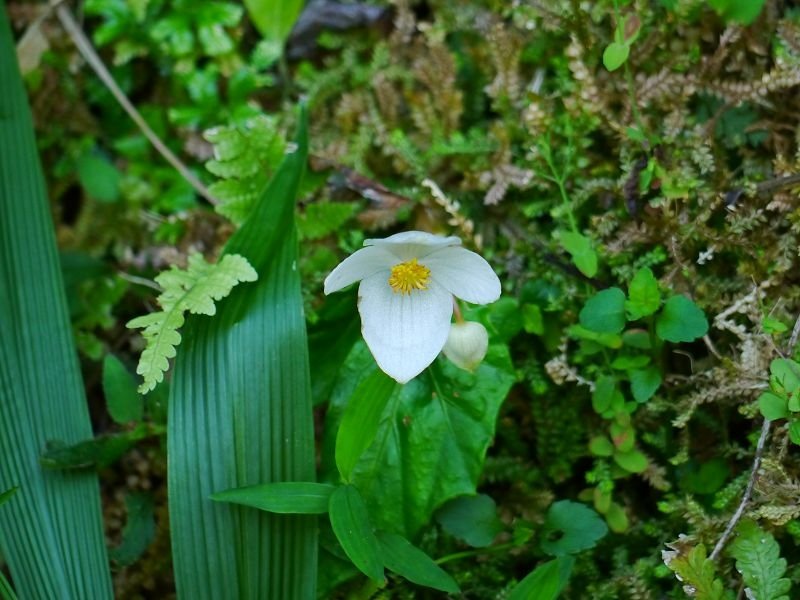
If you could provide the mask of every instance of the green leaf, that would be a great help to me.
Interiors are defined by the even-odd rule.
[[[137,385],[132,375],[117,357],[112,354],[106,354],[103,364],[102,384],[108,411],[114,421],[120,424],[124,424],[134,421],[141,421],[143,413],[143,402],[141,397],[137,392]]]
[[[648,462],[646,456],[639,451],[634,449],[626,451],[616,451],[613,456],[615,462],[624,469],[632,473],[638,473],[642,472],[647,468]]]
[[[6,502],[18,491],[19,487],[14,487],[0,493],[0,507]]]
[[[766,0],[709,0],[709,3],[716,12],[725,19],[726,22],[735,22],[744,25],[750,25],[757,19],[762,10]]]
[[[540,307],[535,304],[523,304],[522,307],[523,327],[526,332],[536,335],[543,335],[545,330],[544,325],[544,319]]]
[[[632,321],[637,320],[655,313],[660,306],[661,298],[657,280],[649,268],[645,267],[639,270],[632,279],[628,289],[628,299],[625,303],[628,320]]]
[[[177,330],[183,325],[186,312],[211,316],[216,314],[215,302],[227,296],[238,283],[255,281],[259,276],[245,258],[234,254],[226,254],[216,265],[208,264],[199,253],[189,256],[187,270],[181,270],[174,266],[156,277],[156,281],[164,290],[156,299],[163,310],[130,320],[126,326],[130,328],[142,328],[146,345],[137,367],[137,373],[143,376],[144,381],[139,387],[139,392],[143,394],[155,388],[162,380],[169,366],[169,359],[174,357],[181,337]]]
[[[650,363],[650,357],[645,354],[623,354],[618,356],[612,361],[611,366],[613,369],[627,371],[643,367]]]
[[[345,481],[349,481],[353,469],[361,456],[374,440],[380,424],[381,416],[397,386],[396,382],[381,371],[374,371],[360,382],[345,408],[336,438],[335,459],[341,478]]]
[[[764,392],[759,396],[758,401],[760,412],[766,419],[773,420],[786,418],[790,415],[787,406],[787,398],[779,396],[771,392]]]
[[[381,584],[384,580],[384,574],[383,567],[384,559],[378,540],[373,531],[365,503],[357,489],[351,485],[345,485],[337,488],[331,495],[329,505],[329,515],[332,528],[345,553],[359,570],[373,580]]]
[[[312,482],[278,482],[231,489],[215,493],[210,496],[212,500],[220,502],[228,502],[256,508],[260,510],[282,514],[322,514],[327,512],[331,495],[336,488],[332,485]]]
[[[108,467],[139,441],[148,437],[163,434],[163,429],[158,426],[147,424],[141,424],[134,429],[124,432],[101,435],[86,441],[68,445],[60,442],[49,442],[47,450],[41,455],[40,462],[43,467],[48,469],[65,470],[94,468],[98,469]]]
[[[358,207],[357,203],[328,202],[326,203],[312,203],[307,206],[303,214],[298,217],[297,226],[301,239],[315,240],[323,237],[337,230],[352,217]]]
[[[781,334],[788,330],[788,326],[778,319],[766,316],[762,320],[761,324],[763,329],[765,333],[773,335]]]
[[[580,324],[584,327],[595,332],[620,334],[625,325],[625,296],[623,291],[618,288],[614,287],[599,292],[587,301],[579,315]]]
[[[693,589],[697,600],[725,600],[723,583],[715,575],[715,565],[713,561],[707,558],[705,547],[701,544],[687,551],[683,548],[675,551],[673,556],[666,556],[665,563],[678,577],[686,590],[686,586]]]
[[[800,364],[790,359],[778,358],[770,362],[770,372],[773,379],[771,383],[777,383],[786,393],[790,394],[800,389]]]
[[[589,449],[592,454],[596,456],[605,457],[611,456],[614,452],[614,446],[605,435],[599,435],[592,438],[589,443]]]
[[[503,525],[497,516],[495,502],[491,497],[482,494],[471,496],[461,496],[450,500],[437,511],[436,518],[445,531],[462,540],[472,547],[485,547],[490,545],[498,534],[503,530]]]
[[[615,533],[623,533],[629,529],[629,520],[622,506],[615,502],[610,502],[609,506],[604,515],[606,522],[611,531]]]
[[[588,329],[578,324],[570,326],[566,332],[572,337],[577,339],[595,342],[599,345],[613,349],[619,349],[622,345],[622,338],[619,334],[613,333],[599,333]]]
[[[265,40],[282,45],[285,41],[300,14],[304,4],[304,0],[244,0],[250,18]]]
[[[656,325],[656,332],[659,338],[671,342],[690,342],[705,335],[708,330],[708,323],[702,310],[691,300],[687,296],[677,295],[669,298],[657,318]]]
[[[789,427],[789,436],[791,441],[795,444],[800,445],[800,420],[794,420]]]
[[[662,376],[660,371],[656,366],[651,366],[645,369],[640,369],[630,371],[629,376],[631,384],[631,391],[634,398],[637,402],[642,403],[647,402],[656,392],[661,385],[662,381]]]
[[[560,230],[557,234],[558,239],[563,249],[571,255],[573,262],[580,272],[589,277],[596,275],[598,268],[598,261],[596,253],[589,238],[579,233]]]
[[[786,577],[787,561],[780,557],[780,547],[771,533],[765,531],[752,521],[744,520],[736,528],[737,535],[729,547],[728,552],[736,561],[736,567],[746,585],[745,592],[746,597],[761,600],[790,600],[791,580]]]
[[[88,598],[100,600],[112,597],[97,477],[92,471],[65,474],[42,471],[38,455],[50,439],[72,444],[91,438],[92,430],[76,350],[73,342],[49,199],[39,157],[26,91],[19,73],[16,50],[5,4],[0,8],[0,209],[0,365],[0,438],[3,450],[0,460],[0,490],[21,487],[0,509],[0,536],[5,560],[20,598]]]
[[[633,348],[648,350],[652,348],[652,344],[649,332],[642,329],[633,329],[625,331],[622,335],[622,341],[623,345]]]
[[[396,534],[381,531],[377,533],[384,564],[388,569],[402,576],[411,582],[452,594],[457,594],[461,591],[453,578],[442,569],[425,553],[412,545],[404,538]]]
[[[435,510],[448,500],[457,496],[474,494],[487,449],[493,438],[498,411],[515,378],[507,347],[492,345],[483,361],[474,374],[460,369],[444,360],[436,361],[426,373],[403,386],[397,386],[384,412],[374,441],[360,458],[350,477],[365,498],[378,528],[398,532],[410,539],[430,520]],[[337,424],[345,403],[361,379],[378,369],[364,342],[359,342],[344,365],[340,379],[332,395],[328,411],[323,455],[332,456]],[[323,465],[327,477],[335,477],[335,465]]]
[[[608,71],[613,71],[619,68],[627,61],[630,50],[629,46],[623,42],[615,42],[617,41],[611,43],[605,48],[602,59],[604,65]]]
[[[88,153],[83,155],[78,159],[76,168],[79,181],[89,197],[99,202],[110,203],[116,202],[119,198],[119,184],[121,176],[116,167],[100,154]]]
[[[541,534],[541,548],[543,552],[552,556],[559,556],[576,553],[594,547],[599,540],[607,534],[608,529],[605,523],[595,511],[583,504],[566,500],[553,503],[548,510]]]
[[[215,319],[188,314],[170,388],[167,443],[169,503],[173,563],[178,597],[202,600],[225,598],[279,598],[283,600],[304,600],[315,597],[317,554],[317,517],[313,515],[282,515],[210,500],[212,492],[281,481],[314,481],[315,455],[307,344],[294,221],[296,194],[306,165],[308,148],[306,111],[301,107],[296,147],[284,160],[254,206],[248,219],[226,244],[223,254],[243,256],[258,274],[258,282],[237,287],[219,303]]]
[[[540,565],[520,582],[508,595],[508,600],[556,600],[568,582],[574,563],[574,558],[570,556],[562,556]]]
[[[137,561],[142,555],[155,537],[155,522],[152,495],[145,493],[131,493],[126,496],[125,501],[128,516],[126,524],[122,532],[122,540],[120,544],[110,550],[109,557],[119,566],[128,566]]]
[[[614,396],[617,392],[616,381],[613,377],[607,376],[602,376],[595,384],[595,388],[592,394],[592,405],[594,410],[599,414],[604,413],[611,408]]]

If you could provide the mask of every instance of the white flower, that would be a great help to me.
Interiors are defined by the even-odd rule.
[[[475,322],[458,322],[452,324],[443,352],[449,360],[462,369],[473,371],[482,361],[488,351],[488,333],[482,324]]]
[[[447,341],[453,309],[453,295],[469,303],[484,304],[493,302],[499,298],[501,290],[500,282],[490,266],[481,256],[462,248],[460,238],[439,236],[424,232],[411,231],[393,235],[385,239],[365,240],[364,247],[347,258],[332,271],[324,282],[325,295],[334,292],[360,280],[358,306],[362,321],[362,334],[379,367],[398,382],[405,383],[421,373],[439,354]]]

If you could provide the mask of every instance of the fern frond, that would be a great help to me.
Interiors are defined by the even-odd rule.
[[[755,523],[751,521],[743,521],[737,528],[738,535],[729,548],[729,552],[736,560],[736,568],[742,575],[746,588],[747,597],[756,600],[789,600],[788,592],[791,587],[791,580],[785,577],[787,566],[787,561],[780,557],[780,547],[772,535],[762,529]]]
[[[707,557],[705,547],[701,544],[690,549],[682,539],[677,544],[668,544],[673,550],[662,552],[665,564],[674,572],[679,581],[683,582],[683,589],[686,594],[699,600],[725,600],[726,597],[722,582],[715,575],[715,563]]]
[[[213,316],[216,311],[215,302],[227,296],[237,283],[255,281],[258,275],[244,257],[233,254],[224,256],[218,264],[208,264],[199,253],[189,256],[187,270],[181,270],[174,266],[157,276],[155,280],[163,289],[157,300],[163,310],[132,319],[125,325],[129,328],[141,328],[146,345],[136,370],[145,379],[138,389],[142,395],[155,388],[162,380],[169,367],[169,359],[174,357],[182,338],[178,330],[183,325],[185,312]]]

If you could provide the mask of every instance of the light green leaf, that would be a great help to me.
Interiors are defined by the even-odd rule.
[[[616,286],[608,289],[600,291],[588,300],[581,311],[579,317],[582,326],[594,332],[619,334],[625,326],[625,293]]]
[[[800,420],[794,420],[789,427],[789,436],[791,441],[795,444],[800,445]]]
[[[373,531],[365,502],[355,487],[351,485],[344,485],[336,489],[331,495],[328,509],[332,528],[345,553],[357,568],[373,580],[380,584],[384,582],[384,574],[383,567],[384,559],[378,540]]]
[[[544,563],[540,565],[520,582],[508,595],[508,600],[556,600],[568,582],[574,563],[574,558],[570,556],[562,556],[553,560]]]
[[[705,335],[708,330],[708,322],[702,310],[690,299],[682,295],[677,295],[669,298],[657,318],[656,325],[656,332],[659,338],[672,342],[690,342]]]
[[[627,371],[641,368],[650,363],[650,357],[645,354],[623,354],[618,356],[612,361],[611,366],[613,369]]]
[[[351,479],[365,498],[378,528],[399,532],[407,538],[415,536],[421,527],[429,522],[435,510],[452,497],[474,494],[487,449],[492,440],[498,411],[515,378],[506,346],[491,345],[485,359],[474,373],[464,371],[444,360],[437,360],[426,373],[403,386],[397,386],[384,412],[374,441],[363,454],[352,472]],[[332,395],[328,413],[323,455],[331,454],[337,421],[347,400],[360,380],[378,368],[365,345],[359,342],[344,365],[340,379]],[[330,477],[335,476],[334,465],[323,465]]]
[[[614,395],[617,392],[616,381],[613,377],[607,376],[602,376],[595,384],[595,388],[592,394],[592,406],[596,413],[601,414],[607,411],[611,407]]]
[[[563,249],[571,255],[573,262],[580,272],[589,277],[596,275],[598,268],[598,261],[596,253],[589,238],[579,233],[575,232],[560,230],[557,234],[558,239]]]
[[[145,551],[155,537],[155,522],[152,496],[147,493],[131,493],[126,496],[125,501],[127,512],[127,521],[122,533],[122,540],[120,544],[110,550],[109,557],[119,566],[127,566],[133,564]]]
[[[632,449],[627,451],[623,451],[617,450],[613,456],[614,461],[622,468],[632,473],[638,473],[642,472],[647,468],[648,462],[646,456],[636,449]]]
[[[650,268],[644,267],[637,272],[629,284],[628,293],[628,299],[625,304],[628,320],[632,321],[637,320],[655,313],[659,308],[661,301],[661,297],[657,281]]]
[[[612,501],[604,514],[604,517],[611,531],[618,533],[623,533],[629,529],[629,519],[623,507],[617,503]]]
[[[270,512],[282,514],[322,514],[327,512],[331,495],[336,488],[332,485],[312,482],[276,482],[231,489],[215,493],[210,496],[212,500],[220,502],[228,502],[251,507]]]
[[[347,222],[353,215],[358,206],[356,203],[331,202],[321,203],[317,202],[308,205],[298,218],[297,225],[301,239],[315,240],[323,237],[335,231]]]
[[[787,406],[787,398],[779,396],[771,392],[764,392],[759,396],[758,401],[760,412],[766,419],[773,420],[786,418],[790,415]]]
[[[783,333],[787,331],[788,329],[787,325],[778,319],[769,316],[765,316],[762,320],[761,324],[763,328],[765,333],[774,335]]]
[[[474,547],[485,547],[490,545],[503,528],[502,523],[497,516],[495,501],[484,493],[472,496],[461,496],[450,500],[437,511],[436,518],[445,531]]]
[[[770,362],[770,372],[773,379],[773,383],[777,383],[779,387],[789,394],[793,393],[800,388],[800,364],[790,359],[778,358]]]
[[[0,439],[3,445],[0,460],[0,491],[19,486],[19,490],[0,509],[0,536],[5,560],[20,598],[89,598],[99,600],[113,597],[96,475],[90,471],[65,474],[42,470],[38,457],[48,440],[60,440],[70,445],[93,437],[79,364],[72,336],[49,199],[41,166],[26,91],[19,73],[16,51],[5,2],[0,9],[0,207],[0,361]]]
[[[656,366],[651,366],[644,369],[638,369],[630,371],[629,376],[631,384],[631,391],[634,398],[637,402],[642,403],[646,402],[654,395],[661,385],[662,381],[662,376],[660,371]]]
[[[736,528],[737,535],[727,551],[736,561],[736,567],[743,579],[746,586],[745,595],[756,600],[790,600],[791,579],[785,577],[787,568],[787,561],[780,557],[780,547],[771,533],[765,531],[752,521],[744,520]]]
[[[280,44],[284,43],[301,12],[305,0],[245,0],[244,3],[251,19],[265,40]]]
[[[592,438],[589,443],[589,449],[592,454],[596,456],[606,457],[611,456],[614,452],[614,447],[610,440],[604,435],[599,435]]]
[[[259,198],[246,222],[227,243],[223,254],[243,256],[258,274],[258,282],[236,287],[218,305],[215,319],[188,314],[170,388],[167,443],[169,504],[174,570],[178,597],[205,600],[225,598],[279,598],[283,600],[306,600],[315,596],[317,548],[317,516],[275,514],[211,500],[211,494],[227,489],[285,481],[314,481],[315,454],[306,333],[294,219],[297,192],[307,160],[308,147],[306,113],[301,108],[295,152],[288,154]]]
[[[94,153],[86,153],[78,159],[76,167],[79,181],[89,197],[99,202],[110,203],[116,202],[119,198],[119,185],[121,174],[112,163],[102,156]]]
[[[213,316],[216,312],[215,302],[227,296],[238,283],[255,281],[259,276],[243,256],[228,253],[215,265],[207,264],[200,253],[189,255],[187,270],[181,270],[174,266],[156,277],[156,281],[164,290],[156,299],[163,310],[130,320],[126,326],[130,328],[143,328],[142,334],[147,344],[141,355],[137,370],[144,380],[138,391],[143,394],[155,388],[162,380],[169,366],[169,359],[174,357],[181,337],[177,330],[183,325],[186,312]]]
[[[458,594],[460,591],[457,583],[426,554],[411,544],[404,537],[388,532],[378,532],[377,536],[379,541],[384,564],[387,568],[414,583],[442,591],[451,594]]]
[[[665,560],[668,567],[677,575],[684,586],[689,586],[694,589],[697,600],[724,600],[725,596],[723,584],[716,576],[714,562],[707,558],[705,547],[701,544],[690,550],[678,552],[675,556]]]
[[[561,556],[576,553],[594,547],[599,540],[607,534],[608,529],[605,523],[595,511],[583,504],[566,500],[562,500],[552,504],[548,510],[541,534],[541,549],[547,554],[554,556]]]
[[[604,65],[608,71],[613,71],[619,68],[627,61],[630,50],[629,46],[623,42],[616,42],[616,41],[609,44],[604,51],[602,59]]]
[[[397,386],[396,382],[379,370],[365,377],[358,385],[345,408],[336,438],[335,459],[340,475],[344,481],[349,481],[353,469],[364,452],[374,440],[380,424],[381,416]]]
[[[137,385],[132,375],[117,357],[112,354],[106,354],[103,364],[102,384],[108,411],[114,421],[120,424],[124,424],[134,421],[141,421],[143,413],[143,402],[141,397],[137,392]]]

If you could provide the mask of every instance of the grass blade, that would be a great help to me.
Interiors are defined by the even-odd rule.
[[[0,3],[0,166],[0,457],[0,490],[19,485],[19,490],[0,510],[0,548],[9,565],[18,594],[24,598],[110,598],[112,594],[102,525],[98,484],[95,474],[87,471],[66,473],[45,471],[39,466],[39,456],[49,440],[73,444],[93,437],[72,336],[44,179],[39,161],[27,99],[18,70],[16,53],[4,3]]]
[[[212,494],[232,488],[281,481],[314,481],[314,445],[307,344],[298,271],[296,267],[297,244],[294,226],[294,202],[307,158],[307,134],[303,110],[296,151],[287,155],[248,219],[227,244],[225,252],[243,255],[258,273],[258,281],[236,289],[219,304],[216,318],[189,315],[183,330],[184,340],[177,356],[171,390],[168,439],[170,506],[175,577],[179,595],[193,600],[222,598],[295,600],[314,598],[316,578],[316,517],[312,515],[277,515],[242,506],[211,501]]]

